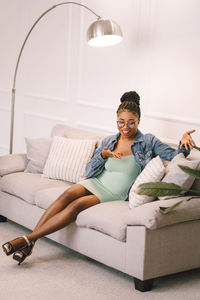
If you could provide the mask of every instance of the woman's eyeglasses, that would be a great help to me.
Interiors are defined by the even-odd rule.
[[[136,123],[137,122],[131,121],[130,121],[126,123],[129,129],[130,128],[134,128]],[[117,124],[119,128],[123,128],[125,126],[125,122],[123,121],[117,121]]]

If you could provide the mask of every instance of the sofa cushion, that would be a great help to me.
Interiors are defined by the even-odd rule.
[[[77,128],[62,124],[56,124],[53,128],[51,133],[51,137],[56,136],[60,136],[72,139],[94,139],[97,143],[97,145],[98,147],[101,141],[105,136],[102,136],[95,133],[78,128]]]
[[[67,189],[73,184],[68,182],[66,186],[62,186],[51,188],[44,189],[40,190],[35,193],[35,204],[39,207],[44,208],[42,209],[47,209],[50,204],[55,200]]]
[[[98,204],[87,209],[83,211],[77,216],[76,223],[78,226],[83,227],[91,228],[99,231],[111,236],[116,239],[121,241],[125,241],[126,239],[127,215],[129,210],[128,201],[113,201],[111,202],[106,202]]]
[[[28,163],[26,167],[25,172],[34,173],[43,173],[43,169],[48,156],[49,151],[51,144],[52,139],[50,138],[25,138],[27,151],[27,155]]]
[[[130,209],[127,201],[104,202],[89,208],[78,214],[76,221],[76,226],[85,227],[97,230],[111,236],[121,241],[126,241],[126,232],[127,226],[137,225],[140,226],[144,226],[149,229],[152,230],[179,223],[200,219],[200,198],[195,198],[188,202],[184,202],[173,211],[165,216],[158,211],[160,206],[168,207],[182,200],[187,200],[189,196],[182,197],[165,200],[159,200],[147,203],[134,209]]]
[[[3,191],[16,196],[32,204],[35,204],[35,193],[40,190],[42,189],[46,189],[52,187],[67,186],[67,183],[66,183],[62,181],[54,180],[46,178],[42,178],[40,174],[27,173],[21,172],[17,172],[19,173],[13,173],[5,176],[0,180],[1,190]]]
[[[47,176],[48,178],[59,179],[75,183],[81,180],[85,179],[85,169],[87,164],[93,156],[95,150],[96,142],[95,140],[81,139],[71,139],[60,137],[55,136],[53,139],[50,150],[43,172],[43,176]]]
[[[182,200],[190,199],[190,196],[184,196],[182,197],[174,198],[166,200],[158,200],[153,202],[147,203],[142,206],[137,207],[131,210],[127,214],[127,225],[142,225],[150,229],[156,229],[171,225],[178,223],[200,219],[200,198],[195,198],[189,201],[190,202],[185,201],[173,211],[165,215],[161,214],[159,211],[159,207],[169,207],[173,205]]]

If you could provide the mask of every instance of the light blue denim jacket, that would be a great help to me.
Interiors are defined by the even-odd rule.
[[[157,138],[151,134],[142,134],[138,129],[134,141],[131,147],[131,149],[134,156],[137,164],[142,171],[148,162],[154,157],[158,155],[163,159],[169,161],[173,159],[177,154],[182,152],[186,157],[190,152],[190,150],[186,150],[184,146],[181,150],[180,147],[180,143],[177,150],[173,149],[168,145],[163,143]],[[101,153],[103,149],[107,146],[111,151],[113,151],[118,140],[120,136],[120,132],[115,135],[109,136],[102,140],[101,144],[96,151],[94,155],[86,167],[86,178],[88,178],[99,175],[104,169],[104,166],[107,160],[102,158]]]

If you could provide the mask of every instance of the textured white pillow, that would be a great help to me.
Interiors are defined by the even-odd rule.
[[[186,189],[190,189],[195,179],[196,178],[182,171],[178,166],[178,165],[182,165],[187,166],[191,168],[197,168],[199,165],[200,161],[198,160],[190,160],[186,159],[183,153],[180,153],[174,157],[169,163],[166,169],[166,174],[162,180],[162,182],[170,183],[174,183]],[[172,196],[166,196],[158,198],[161,200],[172,198]],[[173,197],[173,198],[178,197],[180,196],[178,195],[174,196]]]
[[[96,141],[94,140],[82,139],[70,139],[62,137],[54,136],[49,153],[43,172],[43,176],[49,178],[58,179],[75,183],[81,180],[85,179],[85,167],[92,157],[94,153],[95,149]]]
[[[161,159],[158,155],[157,157],[154,158],[148,163],[140,174],[135,181],[129,192],[129,207],[132,208],[145,204],[145,203],[153,201],[156,197],[151,197],[144,195],[140,195],[136,193],[135,192],[136,188],[141,184],[143,183],[160,181],[162,178],[165,172],[165,168]]]

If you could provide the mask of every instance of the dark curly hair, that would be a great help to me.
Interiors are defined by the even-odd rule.
[[[139,120],[141,115],[140,108],[140,96],[136,93],[138,92],[133,91],[129,91],[129,92],[124,93],[120,99],[121,103],[118,108],[117,111],[117,115],[123,111],[127,110],[134,114],[138,116],[138,118]]]

